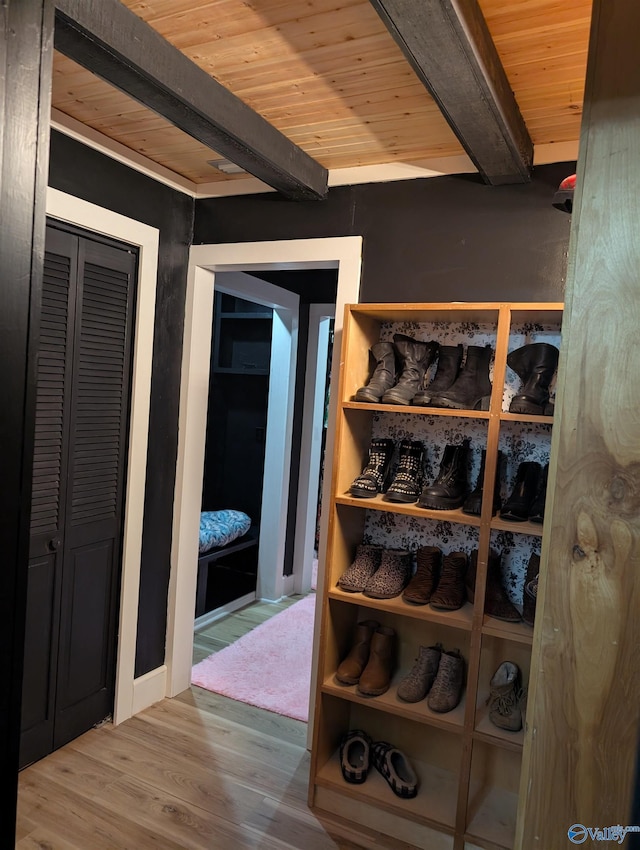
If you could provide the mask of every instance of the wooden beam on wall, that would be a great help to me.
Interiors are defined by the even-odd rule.
[[[327,170],[188,58],[118,0],[102,0],[88,3],[84,0],[56,0],[55,47],[62,53],[165,118],[182,130],[288,197],[298,200],[321,199],[327,195]]]
[[[447,121],[486,182],[493,185],[528,182],[533,158],[533,144],[525,125],[477,0],[370,0],[415,71],[436,102]]]
[[[0,549],[3,563],[0,572],[0,668],[3,672],[3,684],[0,690],[0,761],[4,791],[0,796],[0,847],[14,847],[15,833],[27,577],[33,443],[35,423],[35,344],[40,306],[45,232],[45,211],[48,159],[50,99],[53,52],[53,8],[47,0],[0,0],[0,222],[0,255],[3,275],[0,287],[0,361],[2,365],[2,416],[0,422]]]
[[[576,192],[573,209],[567,286],[547,503],[520,795],[521,805],[515,845],[520,850],[571,847],[568,828],[577,823],[574,843],[613,847],[619,841],[595,839],[581,830],[634,825],[632,807],[640,718],[640,413],[638,329],[640,325],[640,66],[637,60],[637,34],[640,30],[640,4],[635,0],[597,0],[594,4]],[[637,847],[633,835],[623,844]]]

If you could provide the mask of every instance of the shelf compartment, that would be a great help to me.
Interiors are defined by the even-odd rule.
[[[365,783],[358,785],[347,783],[342,776],[339,759],[339,753],[335,752],[331,759],[321,768],[316,778],[316,784],[338,792],[341,796],[348,797],[412,820],[427,826],[432,826],[443,831],[452,832],[454,828],[457,790],[457,777],[451,772],[433,765],[409,757],[420,783],[418,793],[415,798],[407,800],[397,797],[377,770],[372,767]]]
[[[526,423],[532,423],[552,426],[554,422],[554,417],[552,416],[533,415],[517,414],[504,411],[500,413],[500,420],[505,422]]]
[[[467,821],[465,839],[483,846],[507,848],[512,848],[514,843],[518,800],[519,777],[521,766],[521,753],[487,743],[483,741],[474,740],[473,746],[471,772],[468,798]]]
[[[480,740],[492,745],[501,747],[521,753],[524,741],[524,727],[518,732],[512,732],[498,728],[491,721],[489,717],[489,708],[482,698],[482,704],[476,709],[476,724],[474,730],[473,735],[476,740]]]
[[[360,593],[348,593],[337,588],[333,588],[328,591],[329,599],[347,603],[393,614],[417,619],[452,628],[470,631],[472,622],[473,607],[468,603],[456,611],[436,611],[428,605],[422,606],[413,606],[403,601],[400,596],[385,600],[369,598]]]
[[[542,537],[543,533],[543,524],[530,522],[531,521],[516,522],[503,519],[499,515],[492,518],[491,523],[491,529],[494,530],[512,532],[516,534],[527,535],[531,536]]]
[[[406,515],[439,521],[443,521],[470,526],[479,527],[481,523],[479,516],[464,514],[461,509],[441,511],[421,508],[416,503],[408,504],[384,501],[381,493],[372,498],[355,498],[346,492],[335,497],[335,503],[365,509]]]
[[[486,635],[531,646],[533,639],[533,628],[522,622],[516,623],[504,621],[485,615],[482,628],[482,633]]]
[[[515,828],[518,797],[517,793],[503,789],[494,787],[486,790],[482,800],[479,804],[474,817],[469,823],[465,836],[465,841],[478,842],[481,847],[512,849],[515,838]]]
[[[447,408],[407,405],[400,405],[376,403],[366,403],[351,401],[346,401],[342,403],[342,410],[357,410],[381,413],[399,413],[417,415],[452,417],[458,418],[489,419],[491,414],[487,411],[465,410],[459,410]]]

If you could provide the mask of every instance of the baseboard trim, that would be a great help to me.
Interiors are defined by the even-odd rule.
[[[256,593],[252,592],[241,597],[202,615],[194,620],[194,631],[196,632],[207,627],[226,616],[244,607],[252,602],[256,601]]]

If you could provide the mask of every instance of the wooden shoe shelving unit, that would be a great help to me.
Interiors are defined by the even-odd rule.
[[[426,850],[460,850],[479,847],[494,850],[513,847],[524,731],[514,733],[498,730],[489,720],[486,704],[491,676],[504,659],[518,663],[526,687],[534,630],[523,623],[507,623],[483,615],[488,554],[498,541],[541,540],[542,524],[509,522],[493,515],[493,491],[499,450],[523,441],[532,428],[550,442],[552,417],[510,415],[505,387],[507,352],[533,341],[559,341],[563,305],[559,303],[466,303],[462,304],[347,304],[343,332],[337,414],[325,562],[320,631],[309,797],[310,806]],[[362,470],[372,436],[380,436],[380,428],[408,437],[414,428],[430,453],[428,427],[442,437],[449,429],[459,437],[474,428],[473,450],[487,449],[481,516],[467,516],[461,511],[435,511],[384,501],[380,495],[371,500],[350,497],[348,488]],[[356,390],[370,379],[369,348],[382,339],[391,341],[394,331],[447,345],[464,340],[465,344],[491,344],[494,350],[490,411],[476,411],[353,402]],[[380,601],[338,589],[337,580],[352,562],[357,545],[385,534],[385,548],[407,548],[406,528],[421,545],[437,545],[446,553],[456,548],[479,549],[475,604],[466,603],[459,611],[444,612],[405,603],[401,597]],[[343,686],[334,679],[337,666],[348,651],[356,622],[372,618],[395,629],[397,636],[397,663],[389,692],[373,699],[359,695],[356,686]],[[410,670],[419,648],[439,642],[447,649],[459,648],[466,661],[466,685],[460,705],[447,715],[430,711],[426,700],[408,705],[396,697],[397,684]],[[347,784],[341,774],[338,753],[341,736],[351,729],[362,729],[375,740],[386,740],[407,754],[419,778],[419,792],[413,800],[400,800],[373,767],[363,785]],[[443,529],[467,535],[468,546],[442,542]],[[512,482],[502,481],[503,494]]]

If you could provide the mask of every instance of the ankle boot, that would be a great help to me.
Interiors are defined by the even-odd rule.
[[[430,600],[435,588],[439,571],[442,555],[441,550],[436,547],[428,546],[419,548],[416,553],[417,568],[415,573],[402,595],[404,601],[412,604],[423,605],[427,604]]]
[[[447,445],[444,450],[439,472],[433,484],[424,487],[418,503],[419,507],[437,510],[449,510],[457,508],[463,504],[468,492],[468,477],[467,473],[469,441],[465,440],[462,444],[454,445]]]
[[[500,556],[490,553],[487,568],[487,575],[485,593],[484,614],[508,622],[520,622],[521,616],[517,609],[510,600],[503,584],[500,563]],[[466,583],[467,596],[472,603],[474,599],[478,551],[474,550],[471,555],[469,568]]]
[[[458,649],[449,652],[442,652],[437,674],[428,696],[427,701],[428,706],[433,712],[443,713],[451,711],[459,704],[462,693],[464,678],[464,661]]]
[[[467,569],[467,555],[463,552],[454,552],[444,556],[441,575],[437,587],[430,600],[431,607],[437,610],[457,610],[465,604],[465,576]]]
[[[423,474],[424,447],[421,441],[402,440],[399,449],[399,464],[392,482],[385,494],[384,499],[392,502],[413,503],[417,501],[421,491]]]
[[[337,680],[344,684],[352,685],[357,683],[368,661],[370,652],[370,646],[373,635],[380,624],[374,620],[366,620],[357,623],[351,647],[347,655],[339,665],[335,675]]]
[[[400,595],[410,579],[412,558],[410,552],[405,550],[382,549],[381,563],[379,568],[368,581],[365,586],[363,592],[365,596],[377,599],[384,599],[393,598]]]
[[[542,472],[540,464],[533,461],[519,463],[515,482],[511,494],[503,506],[500,513],[501,518],[511,521],[526,522],[531,512],[531,508],[539,489]]]
[[[383,438],[371,440],[367,464],[360,475],[355,479],[350,488],[351,495],[360,498],[371,498],[384,490],[394,451],[394,442],[390,439]]]
[[[537,597],[537,585],[539,573],[540,561],[540,556],[536,553],[532,553],[529,560],[523,587],[522,603],[523,607],[522,619],[528,625],[533,627],[534,625]]]
[[[421,646],[413,667],[409,673],[399,684],[397,690],[397,697],[405,702],[414,703],[420,701],[429,693],[436,677],[443,649],[442,644],[438,643],[434,646],[427,647]]]
[[[347,592],[362,592],[367,582],[380,566],[382,551],[382,547],[364,544],[359,544],[356,551],[356,555],[353,562],[342,575],[339,579],[337,583],[340,589]]]
[[[443,408],[489,410],[491,391],[492,387],[489,377],[489,369],[493,351],[490,345],[482,346],[471,346],[467,346],[467,354],[465,362],[459,375],[455,382],[448,390],[431,397],[431,405]]]
[[[507,355],[507,364],[520,378],[524,382],[519,394],[515,394],[510,404],[509,411],[514,413],[544,415],[546,406],[549,401],[549,386],[558,365],[559,351],[555,346],[545,343],[533,343],[522,347]]]
[[[498,668],[490,681],[490,694],[487,700],[489,707],[489,719],[496,727],[510,731],[517,732],[522,728],[521,702],[523,695],[521,684],[521,675],[518,666],[512,662],[504,661]]]
[[[397,378],[396,355],[393,343],[381,342],[376,344],[370,349],[370,353],[375,361],[376,365],[368,382],[365,386],[358,389],[355,395],[355,401],[367,403],[378,403],[386,391],[395,384]]]
[[[357,689],[362,694],[368,696],[376,696],[385,693],[390,685],[394,659],[395,641],[395,631],[390,627],[379,626],[372,636],[371,641],[368,661],[360,676]]]
[[[471,493],[466,498],[462,507],[462,511],[466,514],[479,516],[481,513],[483,494],[483,487],[485,471],[486,454],[486,450],[482,449],[481,463],[475,487]],[[496,466],[493,496],[493,515],[497,514],[500,509],[501,504],[500,499],[500,473],[502,462],[502,453],[498,451]]]
[[[538,489],[530,509],[529,520],[536,523],[543,523],[544,519],[544,513],[549,465],[547,464],[543,467],[538,486]]]
[[[458,376],[463,354],[463,348],[462,343],[454,346],[439,346],[437,371],[434,378],[428,386],[418,391],[413,399],[413,405],[429,405],[433,396],[444,392],[452,386]]]
[[[394,344],[400,365],[400,375],[395,386],[385,392],[382,398],[382,403],[405,405],[411,404],[413,397],[422,385],[426,370],[435,358],[439,345],[435,342],[422,342],[402,334],[394,334]]]

